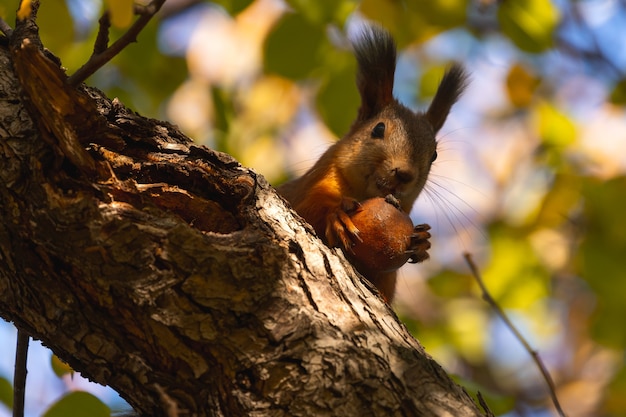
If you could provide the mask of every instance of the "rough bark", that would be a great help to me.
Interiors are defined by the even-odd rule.
[[[340,253],[325,246],[262,178],[227,155],[195,145],[172,125],[140,117],[94,89],[68,87],[57,63],[47,57],[29,32],[15,31],[10,43],[0,37],[0,217],[0,315],[45,344],[77,370],[94,381],[112,386],[142,414],[153,416],[482,416],[470,397],[427,354],[368,283],[358,276]]]

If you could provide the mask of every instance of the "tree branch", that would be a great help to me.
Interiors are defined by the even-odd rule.
[[[556,388],[549,372],[540,357],[538,352],[530,346],[528,342],[521,333],[514,325],[500,306],[489,292],[475,263],[473,262],[471,254],[465,252],[464,257],[471,271],[481,290],[484,299],[491,307],[505,324],[506,326],[529,354],[535,363],[546,383],[553,403],[560,417],[566,417],[558,399],[556,392]]]
[[[11,37],[13,30],[8,24],[5,20],[0,17],[0,31],[7,37]]]
[[[18,330],[16,348],[16,353],[14,373],[14,385],[13,408],[13,417],[24,417],[24,407],[25,391],[27,372],[27,361],[29,342],[29,336],[23,330]]]
[[[138,35],[152,18],[159,10],[166,0],[153,0],[150,4],[143,8],[139,18],[135,22],[122,36],[109,47],[103,50],[102,47],[103,32],[106,32],[108,37],[108,19],[104,18],[100,18],[100,25],[97,42],[94,46],[94,52],[87,62],[72,75],[67,79],[68,85],[76,86],[83,82],[100,68],[108,62],[132,42],[135,42]]]
[[[84,376],[115,389],[141,413],[152,416],[187,415],[271,416],[352,415],[480,416],[481,412],[462,388],[458,387],[428,355],[366,281],[359,277],[340,253],[325,246],[261,177],[227,155],[196,146],[170,124],[139,117],[116,101],[111,102],[95,90],[70,88],[38,48],[31,48],[25,38],[12,44],[11,54],[0,45],[0,94],[11,100],[0,100],[0,281],[0,315],[45,344]],[[37,97],[42,93],[33,85],[43,88],[48,105]],[[92,160],[93,172],[81,165]]]

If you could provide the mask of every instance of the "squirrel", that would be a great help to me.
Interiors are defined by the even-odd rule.
[[[446,71],[427,112],[413,112],[392,96],[396,60],[396,46],[391,34],[378,25],[367,24],[352,44],[358,67],[356,80],[361,101],[356,119],[345,136],[329,148],[305,174],[278,187],[278,192],[291,203],[296,212],[312,225],[318,235],[330,247],[339,247],[346,253],[360,239],[358,230],[351,221],[350,214],[359,210],[361,201],[376,197],[390,197],[402,212],[409,213],[426,183],[431,166],[437,157],[436,135],[444,123],[452,106],[458,99],[467,85],[468,75],[461,65],[455,64]],[[394,298],[397,271],[362,270],[353,262],[358,271],[374,284],[389,304]],[[420,262],[428,258],[430,226],[423,224],[415,227],[410,242],[410,263]]]

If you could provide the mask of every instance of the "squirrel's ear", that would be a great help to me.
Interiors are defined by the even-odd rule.
[[[358,113],[358,119],[363,120],[372,116],[379,111],[393,100],[393,86],[396,61],[396,48],[394,40],[386,30],[379,26],[369,24],[365,26],[363,30],[353,43],[354,51],[358,64],[357,85],[361,98],[361,106]]]
[[[438,132],[443,125],[453,104],[456,102],[466,87],[468,82],[468,76],[462,65],[456,64],[447,70],[440,84],[433,100],[429,108],[426,113],[426,117],[433,127],[435,132]]]

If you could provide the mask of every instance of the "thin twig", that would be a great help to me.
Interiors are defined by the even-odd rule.
[[[110,46],[100,53],[94,53],[87,62],[72,75],[67,80],[70,85],[75,86],[81,83],[103,66],[132,42],[135,42],[138,35],[143,29],[154,15],[155,15],[166,0],[153,0],[146,8],[146,13],[141,15],[129,29],[117,40]]]
[[[6,21],[4,21],[0,16],[0,30],[6,37],[10,38],[13,32],[13,30]]]
[[[485,400],[481,393],[482,392],[477,392],[477,398],[479,403],[485,412],[485,416],[488,417],[495,417],[495,415],[491,410]]]
[[[552,401],[560,417],[566,417],[557,397],[556,388],[551,376],[540,357],[537,351],[533,349],[516,327],[512,323],[503,310],[490,294],[486,287],[479,271],[472,259],[471,254],[464,252],[464,257],[473,275],[481,289],[483,298],[493,309],[530,355],[538,368],[547,384]]]
[[[149,14],[151,13],[150,9],[150,5],[147,6],[139,4],[134,4],[133,7],[134,14],[138,15],[142,15]]]
[[[108,48],[109,38],[109,30],[111,25],[110,20],[110,13],[107,11],[105,11],[99,20],[99,26],[97,35],[96,39],[94,43],[94,47],[92,56],[100,54],[104,52]]]
[[[16,349],[16,354],[14,374],[14,387],[13,410],[13,417],[24,417],[25,389],[27,370],[27,359],[29,340],[29,336],[22,330],[18,330]]]

